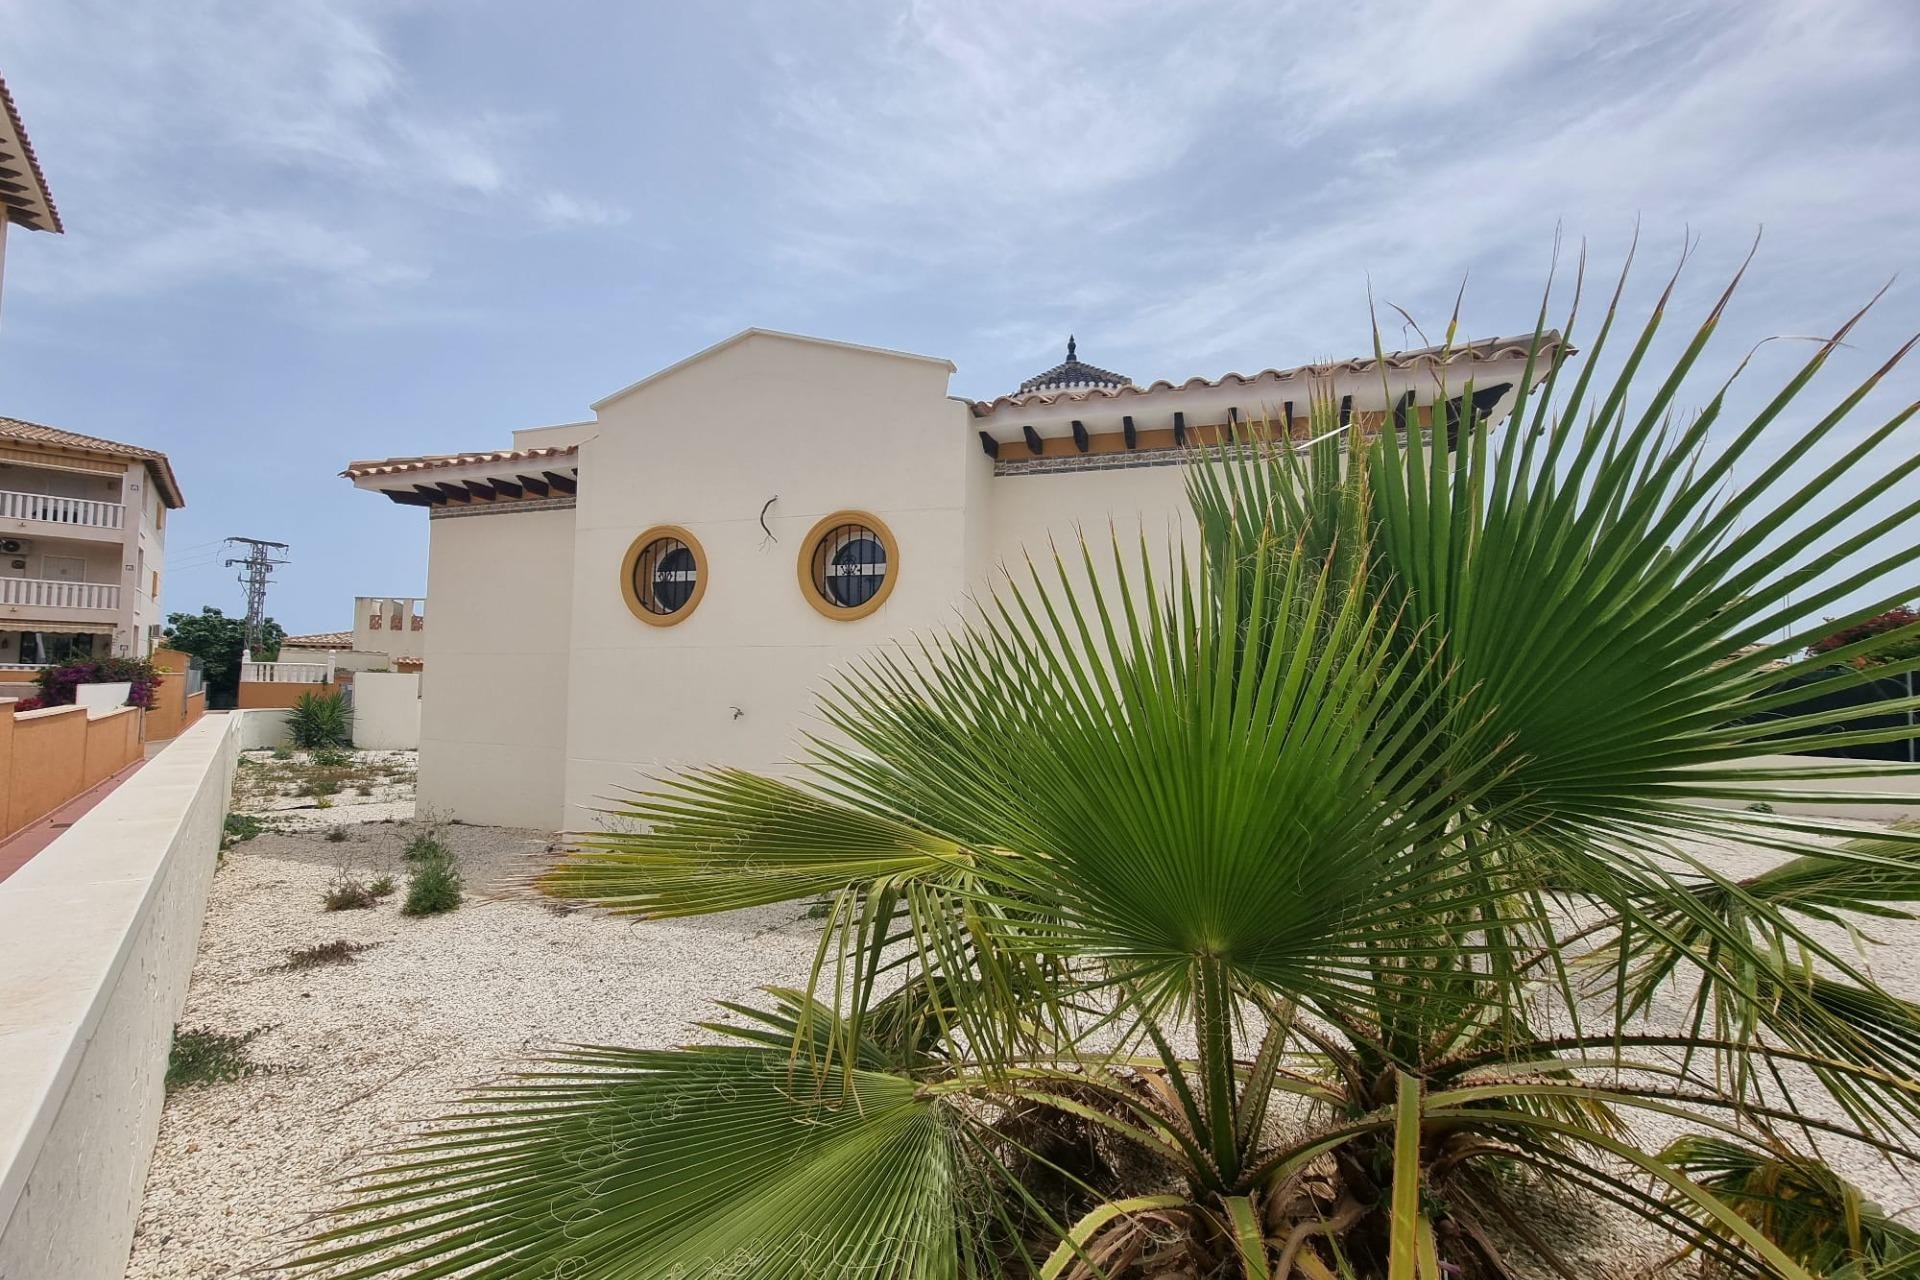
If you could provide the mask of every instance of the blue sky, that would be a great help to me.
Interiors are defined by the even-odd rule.
[[[1679,310],[1696,314],[1765,226],[1759,261],[1708,362],[1723,372],[1761,337],[1828,331],[1891,277],[1906,271],[1833,368],[1834,383],[1863,376],[1920,324],[1920,9],[1904,0],[1726,3],[1502,0],[1412,3],[800,3],[636,4],[601,1],[0,0],[1,58],[69,231],[11,238],[0,330],[0,413],[167,449],[190,502],[170,525],[169,609],[242,603],[211,544],[233,533],[292,543],[269,610],[294,632],[346,626],[352,594],[416,594],[425,587],[426,522],[335,477],[349,458],[503,446],[514,428],[585,417],[589,402],[749,324],[950,356],[956,393],[991,397],[1057,360],[1070,329],[1086,358],[1143,380],[1280,366],[1368,351],[1367,285],[1437,332],[1464,277],[1470,337],[1529,328],[1558,224],[1611,272],[1640,221],[1642,305],[1691,234],[1700,240]],[[1920,378],[1902,371],[1869,407],[1883,411],[1920,395]],[[1804,349],[1766,346],[1750,379],[1761,386]]]

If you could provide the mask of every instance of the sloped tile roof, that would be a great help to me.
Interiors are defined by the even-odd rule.
[[[1364,373],[1383,367],[1400,371],[1420,364],[1447,365],[1503,359],[1524,359],[1535,340],[1534,334],[1488,339],[1452,347],[1434,346],[1419,349],[1281,369],[1269,368],[1250,376],[1233,371],[1211,380],[1197,376],[1178,384],[1163,379],[1144,386],[1129,383],[1115,387],[1094,386],[1069,390],[1021,392],[971,404],[973,417],[986,417],[1003,408],[1128,397],[1175,390],[1215,389],[1227,386],[1327,377],[1336,373]],[[1573,348],[1565,347],[1559,330],[1548,330],[1540,335],[1540,358],[1543,362],[1558,353],[1573,354]]]
[[[85,435],[46,425],[0,416],[0,440],[11,440],[87,452],[125,459],[146,461],[154,473],[169,507],[179,509],[185,504],[167,455],[157,450]]]
[[[350,462],[340,475],[350,478],[414,472],[461,465],[532,461],[574,457],[578,452],[577,446],[548,446],[528,449],[391,458],[378,460],[361,460]]]
[[[0,108],[4,113],[4,131],[0,134],[0,180],[26,188],[23,192],[0,189],[0,204],[4,204],[7,220],[34,229],[58,233],[64,230],[41,167],[4,79],[0,77]]]
[[[284,637],[281,648],[290,648],[351,649],[354,639],[354,633],[350,631],[326,632]]]

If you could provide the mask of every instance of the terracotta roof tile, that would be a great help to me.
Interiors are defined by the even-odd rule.
[[[577,446],[548,446],[528,449],[391,458],[378,460],[360,460],[351,462],[340,474],[349,478],[414,472],[462,465],[543,460],[554,458],[571,457],[577,454]]]
[[[986,417],[1001,409],[1020,406],[1121,398],[1174,390],[1214,389],[1230,385],[1249,385],[1262,381],[1286,381],[1301,378],[1323,378],[1339,372],[1365,373],[1382,366],[1399,371],[1424,362],[1436,365],[1518,358],[1524,359],[1533,343],[1535,334],[1489,339],[1450,348],[1439,346],[1386,354],[1383,358],[1369,356],[1284,369],[1270,368],[1249,376],[1232,371],[1212,380],[1196,376],[1178,384],[1162,379],[1147,385],[1096,386],[1071,390],[1026,392],[973,403],[970,408],[974,417]],[[1561,351],[1564,345],[1558,330],[1549,330],[1540,335],[1542,357]],[[1563,354],[1573,354],[1573,348],[1566,347]]]
[[[33,189],[25,197],[9,194],[3,195],[8,220],[22,226],[59,233],[64,230],[41,167],[4,79],[0,77],[0,102],[13,138],[18,142],[19,156],[10,155],[4,137],[0,137],[0,167],[8,160],[24,161]],[[44,217],[34,208],[36,204],[44,209]]]
[[[46,425],[0,416],[0,441],[12,440],[145,461],[153,471],[171,508],[182,508],[185,504],[166,453],[148,448],[85,435]]]
[[[354,633],[350,631],[326,632],[284,637],[281,648],[351,649],[354,639]]]

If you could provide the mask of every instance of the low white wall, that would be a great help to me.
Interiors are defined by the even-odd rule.
[[[164,1078],[175,1020],[183,1006],[213,873],[245,716],[209,715],[187,730],[0,887],[0,1280],[117,1280],[124,1272],[164,1099]]]
[[[353,688],[353,745],[360,749],[413,750],[420,746],[421,701],[420,694],[421,676],[417,673],[380,673],[362,672],[355,677]]]
[[[1789,814],[1884,822],[1905,818],[1920,818],[1920,766],[1908,775],[1876,778],[1811,780],[1769,785],[1789,786],[1832,793],[1902,797],[1891,802],[1862,803],[1836,799],[1776,806],[1780,812]],[[1881,762],[1810,756],[1757,756],[1750,763],[1757,768],[1796,767],[1847,765],[1875,765]],[[1905,768],[1893,762],[1884,762],[1890,768]]]
[[[210,715],[229,718],[236,722],[236,733],[239,750],[274,748],[292,744],[287,729],[288,709],[273,708],[209,713]]]
[[[76,704],[86,708],[94,715],[104,714],[125,705],[132,689],[132,682],[99,682],[76,685]]]

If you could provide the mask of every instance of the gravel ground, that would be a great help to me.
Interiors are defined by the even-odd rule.
[[[560,908],[513,886],[549,852],[546,833],[453,825],[439,828],[467,883],[467,901],[453,914],[416,920],[398,914],[399,894],[368,910],[323,913],[320,898],[338,876],[406,878],[400,851],[420,826],[411,820],[411,768],[403,753],[359,753],[388,779],[366,796],[335,796],[328,806],[294,795],[305,760],[273,761],[262,753],[242,773],[241,804],[269,814],[270,831],[229,851],[216,880],[182,1026],[240,1033],[264,1027],[249,1049],[265,1073],[220,1085],[178,1091],[167,1102],[127,1276],[133,1279],[236,1275],[282,1257],[306,1215],[326,1200],[328,1185],[363,1153],[438,1110],[451,1092],[495,1076],[541,1046],[570,1040],[660,1046],[702,1038],[691,1022],[712,1016],[714,999],[740,999],[769,983],[801,985],[813,956],[819,928],[791,906],[683,922],[635,922]],[[1637,1275],[1664,1253],[1627,1218],[1577,1204],[1547,1204],[1537,1222],[1599,1275]],[[1920,923],[1871,921],[1858,941],[1835,927],[1821,932],[1838,953],[1865,948],[1872,971],[1895,992],[1920,999]],[[1837,1144],[1825,1153],[1878,1202],[1920,1222],[1920,1176]],[[283,967],[289,950],[337,940],[372,945],[347,965],[295,971]],[[1737,877],[1761,870],[1772,855],[1723,845],[1702,851],[1718,870]],[[1640,1120],[1641,1144],[1655,1150],[1679,1130],[1671,1124]],[[1670,1003],[1653,1020],[1672,1021],[1679,1005]]]
[[[466,902],[451,914],[417,919],[399,915],[397,894],[369,910],[323,912],[321,895],[343,870],[367,880],[389,872],[405,884],[400,851],[417,828],[410,822],[377,822],[348,825],[346,841],[328,842],[318,830],[272,831],[230,849],[215,881],[182,1026],[236,1033],[266,1027],[248,1048],[264,1074],[172,1093],[166,1106],[127,1275],[131,1279],[235,1276],[274,1261],[345,1163],[398,1134],[406,1123],[438,1113],[451,1091],[492,1078],[534,1049],[568,1040],[667,1045],[702,1038],[690,1023],[712,1015],[713,1000],[745,998],[767,983],[804,981],[820,928],[794,906],[684,922],[637,922],[558,908],[508,883],[538,863],[549,846],[547,833],[456,825],[440,829],[467,882]],[[374,945],[346,965],[291,971],[283,967],[289,950],[342,939]],[[334,824],[345,806],[298,815],[315,827]]]

